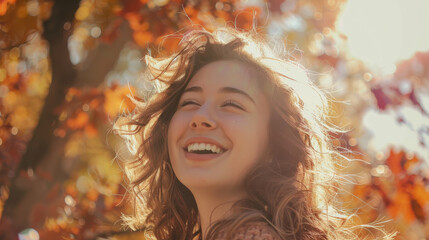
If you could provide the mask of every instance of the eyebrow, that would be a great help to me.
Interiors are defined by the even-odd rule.
[[[231,87],[224,87],[219,91],[222,93],[231,93],[240,94],[244,96],[254,103],[256,103],[252,97],[247,93],[244,91],[237,88]],[[201,87],[197,86],[192,86],[194,87],[190,87],[184,90],[183,94],[187,92],[203,92],[203,90]]]

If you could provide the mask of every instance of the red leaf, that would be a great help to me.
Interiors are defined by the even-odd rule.
[[[387,106],[388,105],[392,102],[389,97],[385,94],[383,90],[380,86],[377,86],[371,89],[371,90],[375,97],[377,102],[378,108],[382,110],[385,110]]]
[[[426,112],[422,106],[421,105],[416,96],[415,91],[413,88],[410,94],[409,93],[409,98],[413,104],[417,106],[423,113],[427,113]]]

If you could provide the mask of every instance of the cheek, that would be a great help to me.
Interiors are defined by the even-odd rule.
[[[252,162],[256,161],[260,159],[261,155],[265,153],[268,146],[268,121],[266,116],[260,117],[251,116],[253,117],[239,118],[229,119],[227,129],[225,131],[228,135],[234,144],[238,149],[241,156],[247,159]]]
[[[256,117],[253,116],[249,117],[244,117],[232,118],[227,121],[227,125],[228,130],[231,134],[229,135],[235,135],[240,136],[240,139],[251,142],[258,142],[258,138],[260,140],[265,139],[268,134],[268,124],[264,117]],[[243,139],[244,135],[248,137]]]
[[[174,161],[175,157],[175,153],[177,153],[179,148],[181,148],[181,146],[179,142],[187,130],[189,125],[190,117],[188,113],[180,112],[176,112],[173,116],[169,124],[168,129],[168,148],[169,154],[171,161]]]

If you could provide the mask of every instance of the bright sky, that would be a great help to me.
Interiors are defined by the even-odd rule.
[[[429,51],[429,0],[348,0],[337,22],[337,29],[347,35],[350,50],[352,55],[360,59],[377,68],[380,68],[383,73],[388,73],[392,68],[393,64],[400,60],[410,58],[417,51]]]

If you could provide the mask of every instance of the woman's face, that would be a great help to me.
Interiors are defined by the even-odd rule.
[[[179,105],[170,123],[168,133],[168,150],[173,169],[178,179],[192,191],[197,189],[230,191],[241,191],[243,187],[243,181],[250,168],[263,159],[267,152],[268,143],[269,103],[246,65],[230,60],[223,60],[208,64],[196,73],[189,83],[180,99]]]

